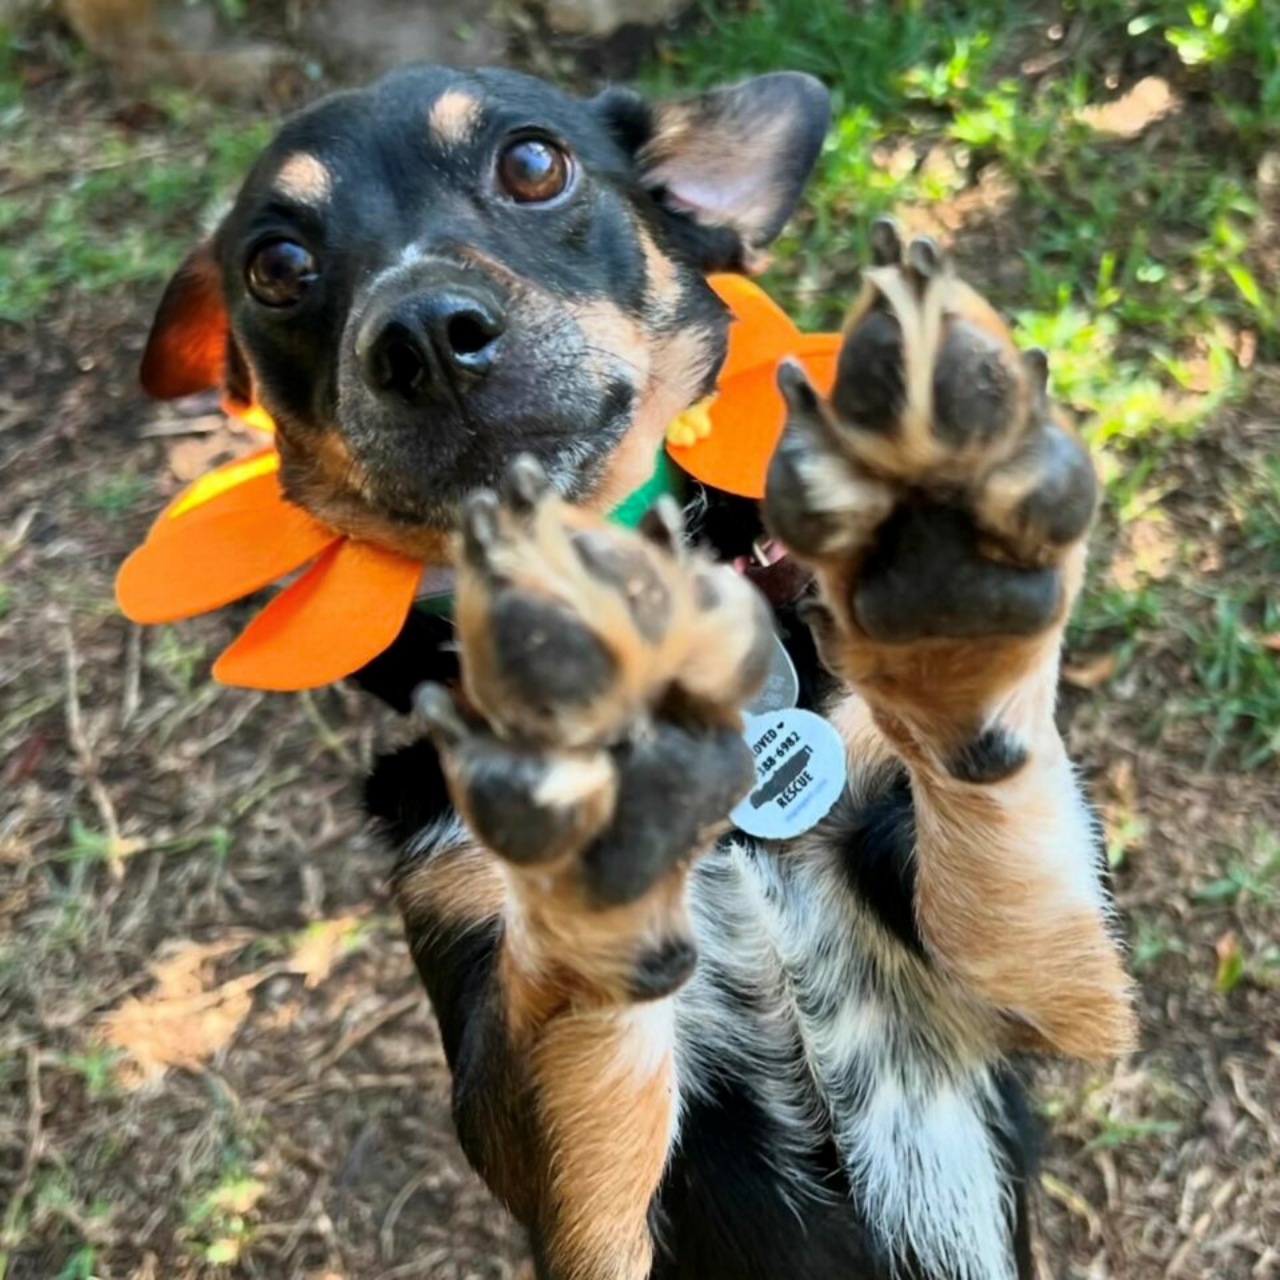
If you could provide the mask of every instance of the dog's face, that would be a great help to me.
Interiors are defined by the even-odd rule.
[[[625,90],[582,101],[523,74],[494,70],[464,73],[428,66],[396,72],[370,88],[328,98],[288,122],[255,165],[227,218],[176,274],[160,307],[143,362],[143,385],[165,398],[219,385],[232,402],[261,404],[276,421],[288,496],[338,528],[422,554],[436,554],[468,491],[494,480],[513,453],[536,454],[564,497],[606,508],[646,479],[668,420],[709,391],[724,354],[727,314],[703,279],[707,271],[746,269],[788,218],[819,149],[827,119],[827,94],[813,79],[791,74],[770,75],[691,99],[651,105]]]

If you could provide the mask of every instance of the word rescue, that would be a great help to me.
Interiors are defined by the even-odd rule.
[[[745,717],[744,735],[753,753],[756,781],[750,794],[732,812],[731,819],[739,829],[763,839],[786,839],[810,829],[829,812],[843,788],[846,776],[844,747],[839,735],[827,721],[808,711],[793,708]]]

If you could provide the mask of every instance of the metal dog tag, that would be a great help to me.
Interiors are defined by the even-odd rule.
[[[799,681],[796,669],[779,636],[773,632],[769,671],[761,690],[744,708],[747,715],[758,715],[772,711],[795,707],[799,697]]]
[[[745,707],[744,736],[754,756],[755,782],[751,792],[731,813],[731,820],[738,829],[762,839],[788,839],[814,827],[831,809],[846,783],[846,762],[843,742],[834,728],[820,716],[797,708],[800,688],[797,671],[779,636],[774,632],[768,674],[760,693]]]
[[[754,755],[755,783],[747,797],[731,812],[730,819],[740,830],[763,839],[786,840],[812,828],[831,810],[846,784],[846,761],[843,740],[831,724],[813,712],[792,708],[745,717],[745,738]]]

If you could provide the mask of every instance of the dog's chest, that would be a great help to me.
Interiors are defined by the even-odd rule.
[[[856,898],[833,852],[811,849],[802,854],[730,840],[702,859],[692,879],[691,895],[700,959],[695,975],[676,999],[676,1055],[682,1101],[702,1097],[729,1075],[770,1119],[770,1156],[795,1204],[838,1194],[812,1179],[812,1153],[833,1146],[851,1192],[851,1213],[877,1233],[886,1252],[947,1280],[1006,1280],[1014,1274],[1009,1246],[1010,1190],[999,1141],[1002,1113],[993,1074],[984,1063],[958,1058],[935,1022],[937,994],[919,982],[922,962],[891,937]]]

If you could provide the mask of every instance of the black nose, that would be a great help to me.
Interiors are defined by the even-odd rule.
[[[416,405],[459,394],[486,376],[495,362],[506,317],[496,300],[477,290],[460,286],[452,286],[406,297],[376,320],[364,353],[365,375],[373,389]]]

